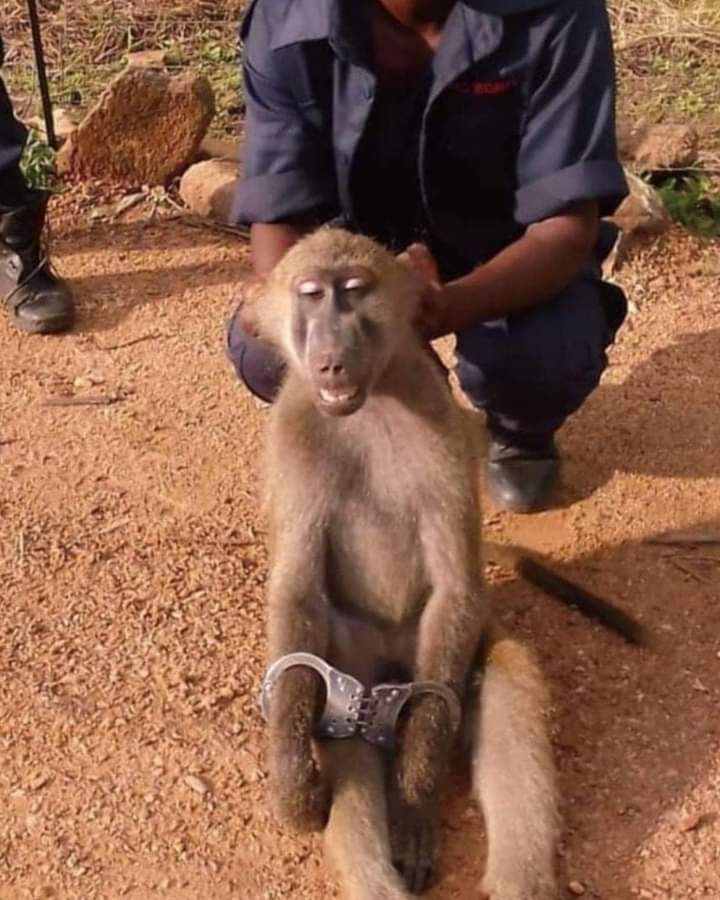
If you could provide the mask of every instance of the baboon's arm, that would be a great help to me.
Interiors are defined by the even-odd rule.
[[[442,508],[433,516],[427,516],[420,530],[425,559],[433,590],[420,619],[414,679],[438,681],[452,688],[461,697],[484,630],[489,622],[489,610],[481,590],[480,573],[471,539],[473,528],[460,516]],[[419,806],[433,801],[454,743],[448,707],[440,697],[429,695],[418,697],[412,704],[402,736],[397,771],[400,792],[410,805]]]
[[[273,691],[269,714],[271,787],[276,811],[282,819],[300,830],[316,830],[324,826],[327,809],[327,791],[321,780],[312,752],[312,735],[321,683],[318,676],[308,669],[295,668],[283,673]],[[318,529],[295,531],[288,529],[276,543],[279,551],[274,562],[269,591],[269,637],[271,662],[290,653],[302,651],[324,657],[327,653],[329,628],[328,605],[324,586],[322,532]]]

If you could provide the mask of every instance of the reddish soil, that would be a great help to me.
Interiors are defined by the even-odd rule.
[[[318,900],[338,896],[318,841],[282,832],[267,813],[264,729],[255,703],[264,659],[263,591],[267,561],[257,499],[256,459],[266,414],[237,386],[222,354],[222,326],[244,267],[244,246],[231,236],[172,222],[79,225],[57,212],[54,257],[79,294],[80,319],[75,333],[55,339],[21,336],[0,320],[0,898],[267,900],[289,896]],[[486,511],[488,536],[522,541],[549,554],[561,569],[621,603],[657,631],[656,651],[637,650],[491,566],[492,597],[507,622],[539,651],[553,691],[555,743],[567,826],[562,848],[562,883],[598,900],[720,898],[720,605],[720,546],[673,547],[647,540],[679,528],[720,531],[720,252],[675,233],[630,261],[619,275],[640,307],[623,331],[602,386],[562,434],[565,486],[560,509],[523,519]],[[484,852],[481,818],[457,788],[446,806],[442,879],[431,900],[477,897]],[[48,398],[68,395],[121,397],[109,406],[47,406]]]

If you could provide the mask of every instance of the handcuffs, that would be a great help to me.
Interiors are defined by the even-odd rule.
[[[319,657],[309,653],[297,652],[281,657],[268,668],[261,689],[260,704],[264,719],[268,721],[270,703],[276,682],[286,670],[297,667],[307,667],[318,673],[326,685],[326,701],[324,709],[315,726],[315,736],[319,739],[343,739],[358,736],[372,744],[388,749],[393,749],[398,719],[403,708],[410,699],[421,694],[437,694],[447,703],[453,731],[459,729],[461,718],[461,705],[455,691],[442,683],[431,681],[403,683],[381,683],[368,689],[356,678],[338,670]]]

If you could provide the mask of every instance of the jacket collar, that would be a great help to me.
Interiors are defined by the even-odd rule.
[[[283,13],[278,10],[278,23],[270,45],[273,51],[295,43],[328,39],[335,45],[347,51],[352,56],[356,56],[352,25],[362,0],[285,0]],[[505,17],[556,4],[560,0],[458,0],[457,6],[451,13],[448,23],[465,21],[473,52],[480,51],[481,56],[487,53],[488,36],[482,20],[492,17]],[[457,8],[464,14],[461,18]]]

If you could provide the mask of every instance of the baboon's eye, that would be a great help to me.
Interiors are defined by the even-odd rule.
[[[324,294],[324,289],[322,284],[318,281],[314,279],[308,279],[298,283],[298,293],[302,296],[311,299],[320,299]]]
[[[358,293],[363,291],[368,288],[368,283],[365,279],[355,276],[347,279],[344,283],[344,289],[348,292],[353,292]]]

